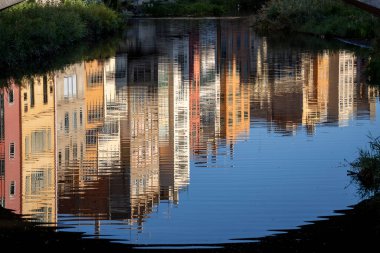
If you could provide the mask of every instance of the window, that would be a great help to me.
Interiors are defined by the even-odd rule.
[[[12,104],[14,101],[14,93],[13,89],[9,89],[11,90],[8,90],[8,100],[9,104]]]
[[[78,151],[77,148],[77,144],[75,144],[77,143],[73,144],[73,160],[77,160]]]
[[[30,82],[30,107],[34,107],[35,103],[34,85],[34,81],[32,79]]]
[[[9,192],[10,196],[14,196],[15,194],[16,189],[15,188],[15,181],[11,181],[10,184]]]
[[[24,99],[24,101],[27,101],[27,95],[26,91],[23,95]]]
[[[244,119],[247,120],[248,118],[248,112],[246,110],[244,113]]]
[[[48,129],[47,134],[47,142],[48,150],[52,150],[52,140],[51,133],[51,129]]]
[[[75,112],[77,111],[73,112],[73,125],[74,129],[77,129],[77,112]]]
[[[87,112],[87,116],[88,122],[95,122],[100,120],[104,117],[101,103],[98,103],[94,105],[90,105],[90,107]]]
[[[26,136],[25,139],[25,154],[27,158],[30,154],[30,149],[29,136]]]
[[[36,171],[31,173],[30,192],[32,194],[36,194],[40,192],[43,190],[46,184],[46,180],[44,171]]]
[[[70,76],[64,77],[64,97],[65,99],[74,98],[77,96],[77,88],[76,79],[76,75],[74,75]]]
[[[0,160],[0,177],[3,176],[5,176],[5,160],[1,159],[3,160]]]
[[[81,158],[80,156],[81,161],[83,161],[84,154],[84,150],[83,143],[81,143],[80,148],[80,154]]]
[[[83,115],[82,108],[80,108],[80,116],[79,114],[80,122],[80,126],[82,126],[83,122]]]
[[[89,73],[87,81],[87,86],[90,87],[95,87],[99,86],[103,84],[103,72],[102,70],[100,71],[95,71],[91,73]]]
[[[13,159],[15,156],[15,145],[14,143],[10,143],[9,148],[9,158]]]
[[[70,155],[70,151],[68,146],[66,146],[65,149],[65,165],[68,166],[69,165]]]
[[[60,166],[62,163],[62,154],[63,153],[59,152],[58,157],[58,165]]]
[[[68,133],[69,131],[69,113],[67,112],[65,113],[64,124],[65,132]]]
[[[97,130],[87,130],[86,133],[86,144],[96,144],[97,142]]]
[[[34,154],[43,152],[47,150],[47,135],[46,131],[40,130],[42,131],[33,131],[31,134],[31,153]]]
[[[48,82],[46,74],[43,78],[43,103],[46,104],[48,103]]]
[[[24,183],[25,194],[28,195],[30,194],[31,187],[30,182],[31,184],[30,180],[31,182],[30,176],[26,176]]]

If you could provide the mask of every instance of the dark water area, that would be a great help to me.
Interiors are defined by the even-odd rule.
[[[9,88],[2,88],[0,99],[0,205],[46,227],[57,227],[60,232],[81,232],[88,238],[100,238],[125,244],[144,245],[182,244],[199,245],[247,242],[246,238],[258,238],[276,234],[323,219],[360,201],[356,186],[350,182],[345,165],[357,157],[358,148],[367,146],[369,134],[380,136],[379,105],[379,89],[366,84],[363,75],[367,59],[343,44],[320,41],[315,38],[302,39],[291,35],[279,42],[258,35],[241,19],[141,19],[132,20],[113,56],[77,62],[57,70],[10,82]]]

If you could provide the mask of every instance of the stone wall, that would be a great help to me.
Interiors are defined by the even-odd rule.
[[[11,6],[24,1],[25,0],[0,0],[0,10],[4,9]]]

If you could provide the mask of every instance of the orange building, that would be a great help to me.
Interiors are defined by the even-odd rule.
[[[250,123],[250,88],[242,80],[242,75],[241,71],[249,63],[248,58],[249,54],[248,51],[249,47],[245,44],[246,31],[237,29],[234,25],[228,25],[225,27],[222,26],[221,34],[220,75],[220,94],[221,98],[220,102],[221,126],[221,136],[227,139],[227,145],[232,146],[238,139],[245,139],[249,135]]]
[[[84,63],[85,73],[85,82],[86,114],[87,116],[85,121],[86,123],[85,127],[86,131],[86,141],[85,158],[86,162],[80,176],[80,182],[84,184],[87,182],[96,181],[98,173],[98,137],[99,129],[104,125],[104,113],[105,109],[104,100],[104,83],[105,79],[104,62],[99,60],[95,60]]]

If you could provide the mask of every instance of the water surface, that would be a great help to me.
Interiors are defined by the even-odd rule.
[[[46,225],[58,225],[61,231],[80,231],[93,238],[107,238],[125,243],[144,244],[206,244],[231,242],[231,239],[254,238],[273,234],[280,230],[295,228],[358,202],[359,197],[346,174],[345,159],[352,160],[356,157],[358,148],[366,146],[368,134],[380,136],[378,89],[367,86],[362,77],[366,60],[342,44],[330,45],[323,41],[317,48],[300,43],[275,42],[255,34],[245,22],[231,19],[183,20],[144,20],[132,21],[116,54],[110,58],[79,62],[63,69],[25,79],[1,91],[0,194],[2,205]]]

